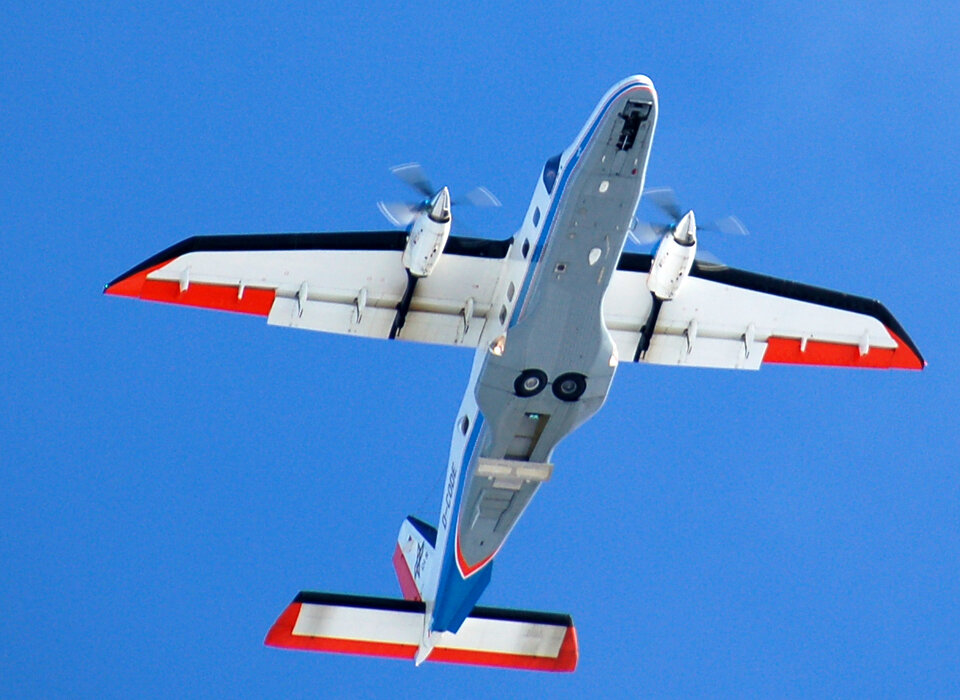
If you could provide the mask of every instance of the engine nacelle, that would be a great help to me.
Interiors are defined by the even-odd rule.
[[[663,239],[653,260],[647,283],[648,288],[657,298],[666,301],[674,297],[691,270],[696,254],[696,225],[693,211],[689,211],[678,223],[671,235]]]
[[[444,187],[437,193],[412,222],[409,235],[402,259],[404,265],[414,276],[425,277],[431,274],[438,262],[449,236],[452,220],[450,209],[450,198],[448,189]]]

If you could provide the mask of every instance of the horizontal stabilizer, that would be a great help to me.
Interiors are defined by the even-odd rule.
[[[301,592],[281,616],[266,636],[265,645],[283,648],[397,658],[414,659],[421,637],[425,611],[424,603],[417,601],[308,592]],[[570,615],[476,607],[457,633],[439,633],[435,647],[427,660],[443,662],[544,671],[574,671],[578,658],[576,632]]]

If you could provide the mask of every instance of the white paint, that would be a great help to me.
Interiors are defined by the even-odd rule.
[[[397,644],[415,646],[419,645],[424,614],[416,612],[401,612],[367,608],[303,603],[293,630],[294,635],[312,637]],[[447,633],[437,634],[435,648],[442,648],[549,658],[557,658],[567,630],[566,626],[539,624],[508,620],[492,620],[468,617],[456,634]]]
[[[280,295],[294,297],[303,281],[308,284],[311,299],[345,302],[352,305],[360,288],[367,288],[369,304],[376,305],[386,298],[396,307],[405,289],[407,280],[399,251],[291,250],[285,251],[198,252],[186,254],[150,273],[148,279],[177,282],[187,267],[190,283],[236,287],[238,279],[243,281],[246,288],[275,289]],[[502,272],[512,269],[507,260],[453,255],[445,255],[443,266],[418,283],[416,297],[429,305],[450,305],[458,312],[466,298],[475,297],[478,314],[486,314],[495,294]]]
[[[369,296],[361,320],[357,322],[357,307],[354,300],[339,302],[321,301],[311,298],[301,305],[296,297],[277,296],[267,319],[269,325],[378,338],[387,338],[396,315],[396,301],[392,305],[374,306]],[[407,316],[401,338],[406,341],[475,347],[479,344],[486,322],[485,318],[475,319],[468,332],[463,332],[463,318],[457,306],[423,308],[425,305],[415,303]]]
[[[643,361],[658,364],[680,364],[695,366],[755,369],[761,365],[768,337],[795,338],[805,352],[809,340],[860,347],[865,337],[871,348],[896,349],[897,344],[880,321],[871,316],[722,284],[695,277],[688,277],[674,299],[663,304],[651,346]],[[647,285],[647,273],[616,270],[613,274],[604,302],[604,320],[613,336],[621,356],[633,357],[639,338],[639,330],[649,314],[651,301]],[[697,320],[696,341],[688,354],[687,335],[693,319]],[[752,324],[754,337],[745,354],[744,333]]]
[[[690,244],[681,243],[673,236],[667,236],[661,243],[652,262],[650,272],[647,278],[647,286],[650,292],[664,300],[671,300],[676,296],[681,286],[687,278],[693,265],[696,253],[696,241]]]
[[[410,232],[402,258],[403,265],[415,276],[426,277],[432,274],[439,262],[450,233],[452,219],[450,215],[450,201],[448,189],[445,187],[433,197],[433,205],[420,212],[411,225]],[[442,214],[436,213],[442,209]]]
[[[494,479],[493,486],[497,488],[504,488],[514,490],[519,490],[525,482],[534,482],[541,483],[547,481],[552,476],[553,464],[504,459],[493,459],[480,457],[476,473],[480,476]]]

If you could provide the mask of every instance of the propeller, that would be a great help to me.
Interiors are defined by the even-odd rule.
[[[439,190],[435,189],[425,171],[419,163],[408,163],[389,168],[392,174],[423,196],[419,202],[378,201],[378,209],[394,225],[403,228],[409,226],[419,214],[427,208]],[[501,202],[488,188],[480,186],[471,190],[461,197],[451,201],[451,205],[470,205],[480,207],[501,207]]]
[[[672,189],[667,187],[645,189],[643,193],[643,198],[670,218],[670,223],[641,222],[635,219],[635,223],[630,232],[630,238],[639,245],[648,245],[656,242],[673,231],[685,212]],[[749,231],[738,217],[729,215],[719,219],[697,223],[697,230],[714,231],[731,235],[748,235]]]

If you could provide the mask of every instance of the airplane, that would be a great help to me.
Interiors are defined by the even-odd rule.
[[[106,294],[263,316],[273,325],[367,337],[476,348],[470,379],[456,417],[435,526],[410,515],[401,525],[393,557],[402,599],[301,591],[280,616],[264,640],[267,645],[284,648],[491,666],[546,671],[574,671],[580,650],[570,615],[477,606],[491,578],[493,561],[541,485],[552,477],[555,446],[601,408],[620,363],[757,370],[766,363],[922,370],[926,361],[890,311],[876,301],[699,261],[696,217],[679,211],[652,254],[624,251],[642,193],[658,114],[658,95],[650,78],[636,74],[613,85],[601,99],[570,147],[545,162],[520,230],[503,241],[451,235],[453,200],[446,186],[435,191],[416,164],[400,167],[397,174],[425,196],[409,207],[380,204],[385,215],[404,230],[368,232],[198,236],[184,240],[141,263],[105,286]],[[474,196],[493,204],[488,191]]]

